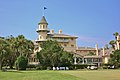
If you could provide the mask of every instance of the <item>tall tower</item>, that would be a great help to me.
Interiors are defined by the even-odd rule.
[[[36,32],[38,33],[38,40],[37,38],[36,42],[39,43],[43,42],[47,40],[47,35],[49,31],[48,26],[48,24],[44,16],[42,16],[42,18],[40,22],[38,24],[38,28]]]

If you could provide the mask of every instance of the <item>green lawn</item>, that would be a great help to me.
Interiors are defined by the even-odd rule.
[[[0,70],[0,80],[120,80],[120,70],[83,70],[85,71],[81,70],[77,70],[79,71],[17,71],[5,72],[1,72]]]

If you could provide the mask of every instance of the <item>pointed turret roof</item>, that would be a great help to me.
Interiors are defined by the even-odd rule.
[[[41,24],[48,24],[44,16],[42,16],[42,18],[40,22],[38,23]]]

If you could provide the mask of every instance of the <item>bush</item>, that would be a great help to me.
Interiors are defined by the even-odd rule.
[[[48,68],[46,66],[42,66],[40,65],[36,67],[36,70],[46,70]]]
[[[75,67],[71,65],[70,67],[69,65],[69,70],[73,70],[74,68]]]
[[[116,50],[113,52],[114,53],[110,55],[109,64],[114,66],[114,68],[120,68],[120,50]]]
[[[78,65],[73,65],[74,67],[74,69],[83,69],[87,68],[88,65],[86,64],[76,64]]]
[[[73,69],[87,69],[88,66],[95,66],[95,64],[73,64],[72,67],[73,65]]]
[[[26,68],[36,68],[36,65],[30,64],[26,66],[28,67]]]
[[[26,70],[27,65],[28,63],[28,59],[26,57],[22,56],[18,57],[15,63],[16,65],[16,69],[21,70]]]
[[[51,70],[52,68],[51,67],[47,67],[47,70]]]

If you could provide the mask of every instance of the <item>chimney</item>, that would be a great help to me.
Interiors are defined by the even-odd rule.
[[[98,56],[98,44],[95,45],[96,51],[96,56]]]
[[[105,56],[105,50],[103,46],[103,56]]]
[[[60,28],[59,33],[60,34],[62,34],[62,30]]]
[[[53,28],[50,32],[50,34],[54,34],[54,31]]]

